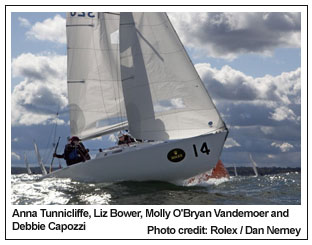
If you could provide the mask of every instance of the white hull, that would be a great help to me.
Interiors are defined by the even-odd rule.
[[[116,148],[110,151],[105,151],[97,155],[95,159],[73,165],[53,172],[43,177],[70,178],[74,180],[88,182],[105,182],[128,181],[165,181],[172,182],[184,180],[203,172],[211,170],[215,166],[218,161],[227,135],[227,131],[223,131],[218,133],[203,135],[191,138],[166,142],[156,142],[135,144],[129,146]],[[185,152],[185,156],[182,161],[174,162],[168,160],[168,153],[175,149],[180,149]],[[200,151],[205,142],[207,147]],[[207,148],[209,149],[209,154],[207,154]],[[196,149],[195,154],[194,144]]]

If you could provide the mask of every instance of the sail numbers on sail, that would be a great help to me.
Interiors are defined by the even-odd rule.
[[[74,16],[81,17],[87,17],[94,18],[96,17],[94,13],[92,12],[70,12],[70,14],[73,18]]]

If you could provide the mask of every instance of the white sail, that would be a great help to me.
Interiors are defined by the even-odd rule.
[[[255,161],[253,159],[250,153],[249,155],[252,165],[255,175],[255,177],[258,177],[257,165]]]
[[[118,36],[119,22],[119,14],[109,13],[73,13],[67,13],[67,20],[66,25],[67,29],[67,68],[68,92],[70,115],[70,123],[71,135],[75,135],[83,139],[93,138],[108,133],[113,129],[116,131],[123,128],[127,125],[125,117],[125,111],[120,79],[119,44]]]
[[[236,166],[234,163],[234,172],[235,176],[238,176]]]
[[[33,144],[34,143],[35,152],[38,160],[38,163],[41,169],[43,175],[47,175],[47,172],[45,167],[42,161],[37,145],[34,140]]]
[[[26,153],[24,153],[24,159],[26,166],[27,172],[30,176],[32,173],[32,172],[29,166],[29,164],[27,158]]]
[[[186,138],[208,133],[224,127],[224,124],[217,110],[187,54],[168,18],[165,13],[120,13],[120,55],[122,84],[130,133],[136,138],[156,140],[177,139]]]

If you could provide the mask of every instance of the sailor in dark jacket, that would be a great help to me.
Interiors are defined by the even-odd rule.
[[[69,143],[65,145],[64,153],[61,155],[54,153],[53,156],[59,158],[63,158],[65,159],[68,166],[71,165],[78,163],[83,161],[90,160],[89,150],[85,148],[83,144],[81,143],[79,138],[76,136],[72,136],[74,137],[70,138]]]

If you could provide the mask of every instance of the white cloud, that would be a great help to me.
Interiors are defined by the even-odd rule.
[[[271,154],[267,154],[267,157],[271,159],[273,159],[277,157]]]
[[[283,152],[286,152],[293,148],[295,147],[291,144],[286,142],[285,142],[281,144],[279,143],[273,142],[271,145],[278,148]]]
[[[300,104],[301,79],[301,69],[299,68],[294,71],[282,73],[281,75],[275,76],[267,75],[263,77],[254,78],[254,77],[245,75],[245,74],[226,65],[219,70],[206,63],[202,63],[195,65],[197,71],[208,88],[209,92],[217,99],[221,99],[230,100],[234,102],[245,101],[261,103],[271,106],[276,106],[276,103],[281,103],[286,105],[293,104]]]
[[[301,96],[301,91],[300,86],[301,80],[300,76],[301,72],[300,68],[294,71],[282,73],[281,75],[275,76],[268,75],[256,78],[249,76],[226,65],[219,69],[210,66],[212,65],[205,63],[195,65],[195,66],[204,83],[226,122],[232,126],[245,126],[258,125],[260,130],[266,135],[270,135],[276,129],[274,125],[277,121],[281,123],[280,126],[287,124],[289,121],[300,126],[301,112],[300,106]]]
[[[45,124],[53,121],[54,123],[55,114],[59,108],[64,109],[67,104],[66,67],[66,56],[56,55],[52,54],[48,55],[36,55],[28,53],[22,54],[12,61],[12,71],[13,77],[21,77],[25,79],[22,82],[15,86],[13,91],[11,100],[12,106],[12,125],[24,125]],[[64,123],[62,120],[57,123]]]
[[[11,152],[11,155],[12,159],[16,160],[20,160],[21,158],[17,153],[13,152]]]
[[[212,57],[228,59],[235,59],[239,54],[250,53],[255,53],[263,55],[271,55],[276,47],[300,47],[300,38],[301,18],[300,13],[233,13],[225,12],[227,13],[172,13],[168,14],[174,26],[185,45],[192,48],[201,55],[208,55]]]
[[[297,120],[297,117],[294,112],[290,109],[284,106],[282,106],[280,107],[275,109],[273,113],[271,113],[271,117],[272,119],[277,121],[288,120],[294,121]]]
[[[273,133],[274,131],[274,127],[266,126],[261,126],[260,129],[265,135],[269,135]]]
[[[227,148],[238,147],[241,145],[232,138],[228,138],[225,143],[224,147]]]
[[[26,27],[30,27],[31,25],[31,24],[26,18],[18,17],[18,19],[20,23],[21,26]]]
[[[56,15],[53,19],[49,18],[45,20],[42,22],[36,22],[26,34],[28,38],[32,38],[37,39],[43,41],[49,41],[64,44],[66,43],[66,20],[62,17],[60,15]]]

